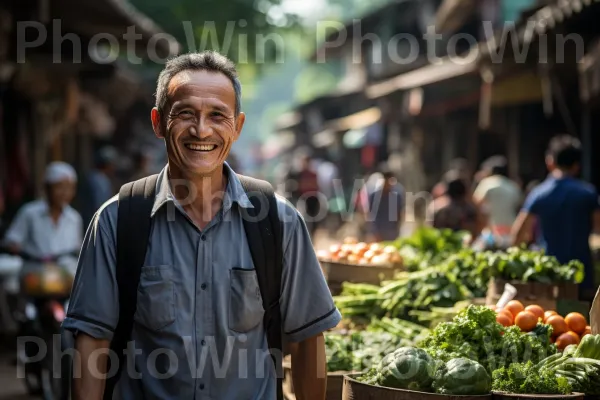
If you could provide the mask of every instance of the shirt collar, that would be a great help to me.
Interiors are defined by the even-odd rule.
[[[254,208],[248,197],[239,179],[236,174],[229,165],[225,161],[223,171],[228,176],[228,181],[223,200],[223,212],[229,211],[235,202],[241,207],[246,208]],[[153,217],[162,206],[169,202],[179,205],[171,191],[169,183],[168,172],[168,164],[159,174],[156,185],[156,192],[155,199],[151,215]]]

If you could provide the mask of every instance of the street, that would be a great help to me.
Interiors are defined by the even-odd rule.
[[[0,354],[0,400],[26,400],[35,399],[32,397],[27,395],[23,383],[16,376],[16,368],[10,364],[10,355],[6,353]]]

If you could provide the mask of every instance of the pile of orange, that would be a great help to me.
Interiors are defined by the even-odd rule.
[[[579,344],[580,340],[586,335],[591,333],[591,329],[586,319],[582,314],[574,312],[569,314],[564,318],[555,311],[550,310],[546,311],[538,305],[531,305],[524,307],[522,303],[516,300],[511,300],[501,311],[497,312],[496,321],[506,327],[516,325],[524,332],[529,332],[533,330],[539,322],[553,326],[552,340],[560,350],[571,344]]]

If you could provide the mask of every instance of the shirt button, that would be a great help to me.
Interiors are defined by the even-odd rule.
[[[204,384],[200,384],[199,388],[201,389],[199,390],[204,390],[205,386]]]
[[[202,241],[206,241],[207,237],[206,239],[206,235],[202,235],[201,238]]]
[[[206,282],[205,284],[204,282],[201,286],[202,291],[203,290],[206,290],[207,286]]]
[[[206,345],[206,341],[205,340],[201,340],[201,344],[202,346]]]

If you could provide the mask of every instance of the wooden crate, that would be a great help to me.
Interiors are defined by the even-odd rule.
[[[321,266],[323,270],[332,294],[336,295],[340,293],[343,282],[360,283],[364,283],[378,285],[383,281],[392,279],[395,273],[400,268],[392,266],[377,266],[350,264],[337,262],[321,261]]]

